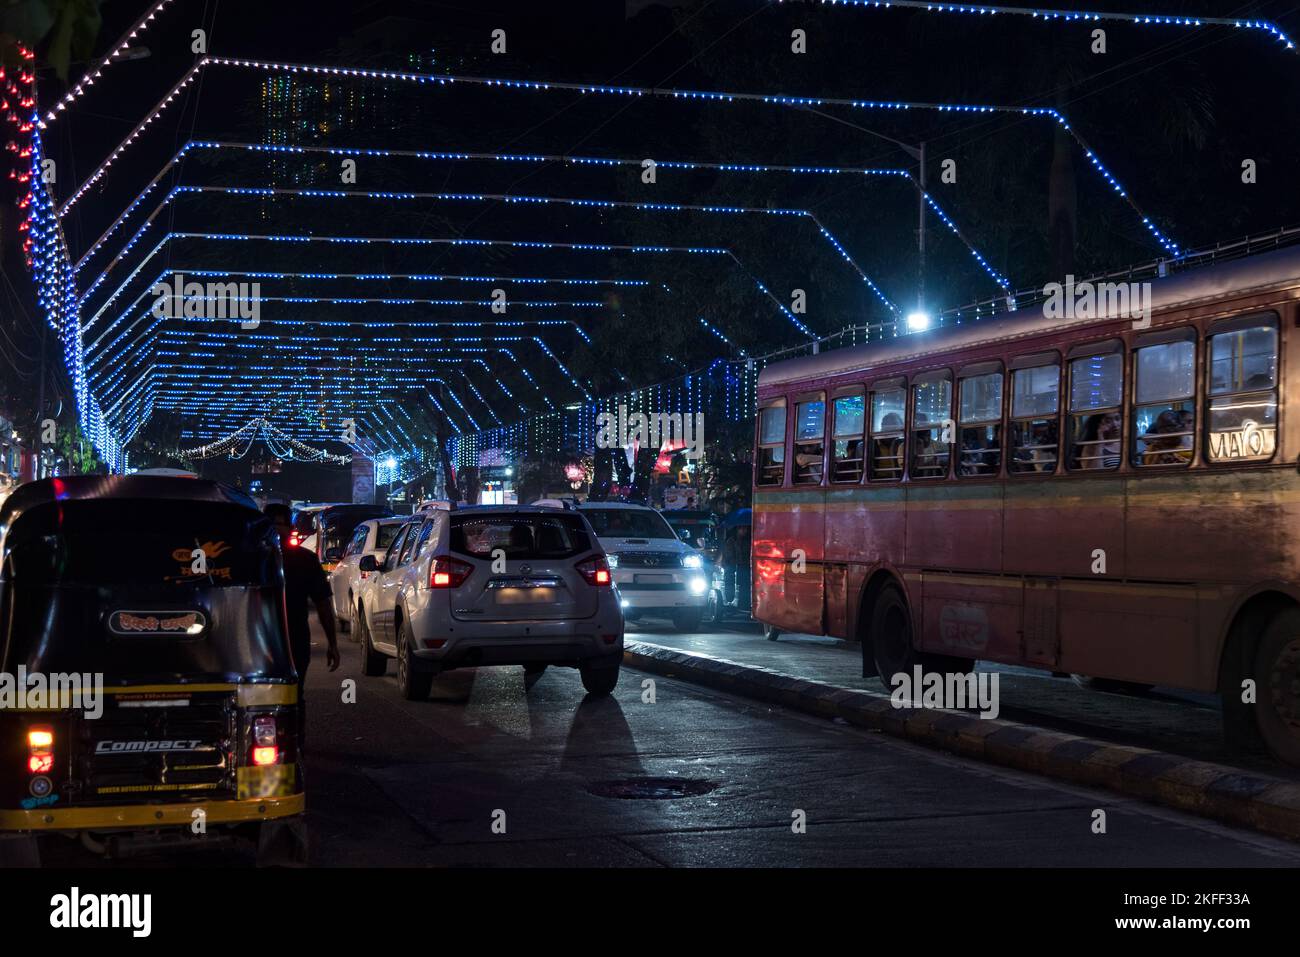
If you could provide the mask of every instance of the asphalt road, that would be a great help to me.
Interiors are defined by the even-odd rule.
[[[1297,866],[1300,847],[1134,802],[928,751],[885,736],[626,669],[612,698],[586,699],[575,671],[551,667],[528,689],[521,668],[467,670],[440,676],[428,701],[404,702],[393,677],[365,678],[359,674],[357,647],[344,637],[342,670],[330,675],[318,640],[309,677],[308,817],[315,866],[497,867],[726,866]],[[174,851],[122,862],[138,866],[242,864],[248,859],[235,851]],[[706,793],[674,798],[604,796],[636,792],[643,779],[662,779],[659,788],[697,786]],[[47,856],[51,864],[94,865],[94,858],[64,840]],[[1097,809],[1105,811],[1105,834],[1092,832]],[[355,681],[355,703],[343,703],[347,680]]]
[[[344,640],[344,667],[333,676],[314,663],[309,683],[312,738],[308,787],[314,863],[321,865],[496,866],[1016,866],[1029,864],[1098,866],[1296,866],[1300,847],[1124,800],[931,752],[879,735],[626,669],[612,698],[586,699],[575,671],[552,667],[528,689],[521,668],[478,669],[440,676],[428,702],[405,702],[397,693],[395,678],[364,678],[357,674],[356,646]],[[600,796],[601,786],[619,782],[625,789],[646,778],[713,788],[697,796],[663,799]],[[342,703],[342,681],[356,680],[356,704]],[[1106,811],[1106,834],[1093,834],[1094,810]],[[795,812],[803,812],[807,829],[795,834]]]

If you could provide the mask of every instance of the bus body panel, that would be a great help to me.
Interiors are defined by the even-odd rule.
[[[943,331],[953,345],[906,338],[791,360],[765,369],[757,390],[759,404],[819,392],[901,378],[909,390],[916,375],[945,368],[960,379],[963,367],[992,360],[1004,363],[1003,463],[997,478],[915,479],[906,471],[900,480],[835,484],[829,449],[821,486],[791,486],[789,467],[781,485],[756,485],[754,490],[755,618],[783,629],[861,639],[867,632],[862,605],[867,582],[884,568],[905,593],[918,647],[928,651],[1123,680],[1214,691],[1218,685],[1222,652],[1233,621],[1250,598],[1272,592],[1300,604],[1300,416],[1289,422],[1289,395],[1300,383],[1289,371],[1300,363],[1300,249],[1290,248],[1159,280],[1151,325],[1135,328],[1131,319],[1051,323],[1028,311],[1007,318]],[[1269,462],[1212,462],[1209,455],[1209,334],[1225,320],[1277,317],[1275,453]],[[1161,470],[1134,464],[1137,349],[1148,348],[1160,332],[1195,340],[1194,444],[1191,465]],[[1118,342],[1123,359],[1122,462],[1116,471],[1070,471],[1069,360],[1075,347]],[[1053,474],[1013,473],[1008,469],[1012,418],[1008,407],[1013,359],[1052,354],[1061,368],[1058,464]],[[810,580],[790,572],[793,549],[824,559]],[[794,447],[787,427],[787,463]],[[904,459],[912,455],[910,431]]]
[[[1001,521],[1002,487],[997,484],[981,482],[977,484],[917,484],[907,488],[905,564],[924,567],[955,567],[984,572],[1001,571],[1002,535]]]

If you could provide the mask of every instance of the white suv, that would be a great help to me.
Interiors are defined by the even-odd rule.
[[[635,620],[645,614],[670,618],[678,630],[688,632],[698,630],[707,600],[709,584],[704,558],[698,551],[683,542],[659,512],[647,506],[617,502],[584,503],[576,509],[591,523],[608,557],[627,620]]]
[[[589,524],[579,513],[539,507],[479,506],[430,510],[414,516],[397,535],[381,563],[371,556],[362,556],[357,568],[369,576],[362,584],[357,616],[363,675],[384,675],[389,657],[397,658],[398,684],[405,699],[426,698],[435,674],[458,667],[489,665],[522,665],[534,677],[550,664],[579,668],[585,690],[603,696],[616,687],[623,651],[623,620],[606,557]]]
[[[355,617],[362,584],[370,575],[359,568],[360,561],[367,554],[372,555],[377,561],[383,558],[402,526],[409,518],[396,517],[367,520],[358,525],[343,554],[329,575],[335,614],[338,621],[353,632],[353,640],[356,640]]]

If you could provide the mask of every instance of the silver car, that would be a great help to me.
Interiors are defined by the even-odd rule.
[[[461,508],[434,508],[412,518],[393,541],[382,562],[365,555],[357,567],[368,576],[361,585],[358,619],[364,675],[384,675],[389,657],[397,658],[398,685],[405,699],[427,698],[434,675],[460,666],[521,665],[534,677],[551,664],[578,668],[586,691],[603,696],[615,688],[622,658],[624,624],[607,559],[588,521],[578,512],[548,507],[477,506]]]
[[[369,576],[358,568],[361,560],[367,554],[381,559],[407,519],[396,517],[364,520],[356,529],[337,564],[329,574],[334,609],[337,620],[353,632],[353,640],[356,640],[355,618],[362,582]]]

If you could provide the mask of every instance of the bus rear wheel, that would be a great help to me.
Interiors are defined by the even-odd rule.
[[[872,608],[869,637],[871,656],[877,673],[887,688],[892,687],[892,677],[898,674],[912,675],[915,667],[919,664],[924,672],[961,673],[972,671],[974,664],[973,659],[921,652],[916,649],[910,612],[901,591],[895,585],[888,585],[881,590]]]
[[[1290,608],[1276,614],[1269,623],[1257,646],[1254,662],[1257,695],[1256,724],[1270,752],[1281,761],[1291,765],[1300,765],[1300,609]]]

